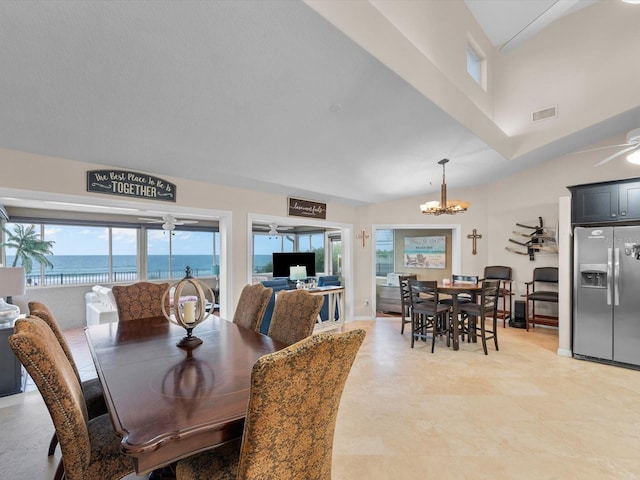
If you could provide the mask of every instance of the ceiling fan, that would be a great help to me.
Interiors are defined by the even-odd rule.
[[[171,214],[164,214],[161,219],[155,218],[151,218],[139,217],[140,220],[143,220],[149,223],[163,224],[162,225],[163,230],[172,231],[174,230],[176,225],[181,225],[199,223],[195,220],[180,220]]]
[[[609,148],[617,148],[624,147],[624,148],[595,164],[594,167],[597,167],[626,154],[629,162],[640,164],[640,128],[629,131],[626,137],[627,143],[597,148],[583,151],[584,152],[594,151]],[[633,158],[629,158],[633,153]]]
[[[281,234],[281,231],[287,230],[291,230],[295,227],[290,227],[280,226],[275,223],[271,223],[267,225],[255,225],[255,228],[264,230],[268,230],[268,235],[271,235],[276,236]]]

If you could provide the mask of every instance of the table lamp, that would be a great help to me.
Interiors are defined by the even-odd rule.
[[[12,304],[11,297],[14,295],[25,295],[26,279],[24,267],[0,267],[0,324],[4,324],[9,323],[16,319],[20,314],[20,310],[18,306]],[[6,303],[3,297],[7,297]]]
[[[290,281],[296,281],[296,288],[301,288],[303,280],[306,280],[307,276],[306,266],[296,266],[290,266]]]
[[[290,266],[290,279],[293,280],[304,280],[308,277],[307,276],[306,266]]]

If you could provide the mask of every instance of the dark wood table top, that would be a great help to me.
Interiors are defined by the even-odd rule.
[[[438,291],[442,293],[450,294],[465,293],[480,292],[482,288],[482,284],[480,283],[463,282],[449,283],[445,285],[441,282],[438,282],[437,287]]]
[[[258,358],[286,346],[266,336],[217,317],[212,316],[194,328],[193,334],[204,340],[201,346],[188,351],[175,345],[186,334],[186,330],[173,324],[162,317],[90,326],[85,329],[86,335],[116,433],[122,437],[121,450],[132,457],[135,469],[138,474],[150,471],[233,438],[241,437],[249,394],[251,369]]]

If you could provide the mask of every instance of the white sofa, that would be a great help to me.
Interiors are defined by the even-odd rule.
[[[92,291],[85,294],[86,312],[86,322],[87,326],[118,321],[118,317],[116,305],[111,289],[100,285],[97,285],[92,288]]]

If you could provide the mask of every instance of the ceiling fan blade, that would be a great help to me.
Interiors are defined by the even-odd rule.
[[[623,155],[636,149],[640,146],[640,144],[634,144],[634,145],[628,148],[626,148],[614,154],[595,164],[594,167],[597,167],[602,165]]]
[[[151,223],[164,223],[166,222],[162,219],[150,218],[142,217],[138,217],[139,220],[143,220],[148,222]]]
[[[581,150],[574,152],[570,153],[573,155],[574,154],[578,154],[596,151],[612,148],[623,147],[634,145],[634,143],[629,142],[627,143],[615,145],[610,145],[596,148]]]
[[[195,224],[199,222],[195,220],[181,220],[172,222],[170,223],[174,223],[172,224],[176,225]]]

